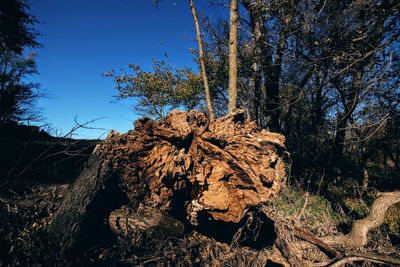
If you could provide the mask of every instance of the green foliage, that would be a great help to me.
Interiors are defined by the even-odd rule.
[[[136,98],[137,102],[135,108],[139,113],[159,118],[165,116],[172,108],[183,107],[187,109],[193,109],[199,106],[202,100],[204,91],[202,81],[200,75],[194,73],[188,68],[178,69],[180,68],[174,68],[165,60],[158,61],[154,59],[153,64],[153,70],[150,72],[144,71],[140,66],[131,64],[128,66],[131,72],[127,73],[122,70],[120,75],[113,70],[104,74],[107,77],[113,78],[116,85],[115,88],[117,91],[117,99]]]
[[[316,231],[320,231],[320,227],[335,229],[339,223],[345,223],[349,221],[348,217],[342,214],[340,214],[334,211],[331,204],[328,200],[321,196],[311,194],[307,194],[299,189],[289,185],[284,191],[279,194],[278,198],[274,200],[273,204],[277,212],[281,214],[284,217],[298,218],[298,217],[301,212],[301,217],[300,219],[305,226],[306,224],[309,230]],[[305,204],[306,198],[308,203]]]
[[[386,215],[385,219],[385,223],[387,226],[389,230],[389,232],[397,236],[400,236],[400,203],[389,208]]]

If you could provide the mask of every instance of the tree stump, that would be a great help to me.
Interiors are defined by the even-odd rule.
[[[124,233],[123,228],[140,229],[143,221],[138,220],[140,214],[132,215],[123,208],[114,212],[109,216],[110,212],[131,201],[140,203],[142,212],[159,215],[160,220],[142,217],[146,221],[152,223],[151,228],[161,230],[166,234],[174,236],[182,234],[182,225],[170,228],[165,226],[170,222],[169,215],[196,226],[205,219],[218,222],[239,223],[251,208],[267,202],[277,195],[286,184],[288,154],[285,149],[283,136],[260,129],[254,122],[246,121],[244,111],[240,110],[232,115],[211,120],[204,114],[196,111],[174,111],[159,121],[143,118],[135,122],[135,129],[123,135],[112,131],[104,141],[97,146],[88,164],[65,197],[48,231],[59,245],[62,252],[84,250],[82,240],[89,240],[101,237],[99,228],[93,226],[103,224],[108,219],[111,229],[117,233]],[[128,197],[125,201],[120,197],[114,197],[118,192],[115,185]]]
[[[135,122],[135,129],[125,134],[111,132],[104,142],[97,147],[112,163],[114,169],[119,171],[122,178],[121,184],[130,199],[138,199],[145,205],[175,214],[184,215],[193,225],[197,225],[199,214],[206,215],[209,219],[237,223],[245,216],[247,209],[267,202],[277,195],[285,184],[287,175],[286,164],[287,154],[284,144],[285,139],[282,135],[261,130],[254,122],[246,121],[244,111],[240,110],[232,115],[212,120],[202,113],[194,111],[173,111],[165,118],[156,122],[146,117]]]

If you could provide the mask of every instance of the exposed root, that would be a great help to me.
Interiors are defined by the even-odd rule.
[[[351,255],[347,257],[341,259],[327,266],[332,267],[339,267],[347,265],[345,264],[350,264],[359,261],[367,261],[380,264],[387,264],[400,265],[400,259],[397,259],[392,257],[362,253],[351,253]]]
[[[375,263],[382,264],[385,262],[369,259],[362,257],[353,256],[349,257],[343,258],[339,260],[332,264],[326,266],[333,267],[341,267],[347,265],[345,264],[350,264],[355,262],[364,261],[369,261]]]
[[[358,247],[365,246],[368,241],[368,234],[371,229],[376,228],[382,225],[384,221],[386,212],[389,207],[399,202],[400,202],[400,191],[395,191],[393,192],[382,193],[374,202],[372,206],[369,214],[366,218],[359,220],[354,221],[353,223],[351,232],[347,235],[329,236],[321,238],[323,242],[329,245],[334,246]]]

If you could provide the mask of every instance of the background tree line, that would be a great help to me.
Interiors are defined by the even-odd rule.
[[[190,69],[174,70],[160,66],[160,62],[156,62],[154,72],[143,72],[136,66],[133,73],[118,74],[113,71],[107,74],[115,79],[119,97],[139,97],[140,109],[147,114],[161,116],[174,107],[196,108],[221,117],[236,106],[246,109],[250,120],[255,120],[260,127],[286,135],[288,148],[293,158],[293,175],[298,178],[305,177],[316,187],[339,181],[345,177],[353,177],[364,192],[371,185],[382,187],[400,186],[399,167],[400,150],[399,129],[400,107],[399,66],[400,4],[393,0],[359,0],[345,1],[323,0],[240,0],[236,10],[238,25],[237,46],[235,42],[235,1],[210,1],[210,5],[220,14],[227,14],[218,16],[198,16],[193,1],[189,1],[195,24],[199,50],[193,51],[200,66],[200,75]],[[237,62],[233,62],[235,44],[237,48]],[[233,104],[232,98],[237,96],[237,104]]]
[[[29,8],[25,1],[21,0],[0,0],[0,101],[0,123],[19,122],[27,123],[39,120],[40,116],[36,106],[37,99],[43,95],[38,83],[32,82],[27,79],[37,73],[36,63],[34,49],[41,46],[37,40],[38,34],[34,28],[38,21],[35,16],[30,13]]]

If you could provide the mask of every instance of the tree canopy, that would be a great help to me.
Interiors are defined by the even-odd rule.
[[[37,40],[38,34],[34,28],[35,24],[39,21],[29,11],[27,4],[24,0],[0,0],[0,33],[0,47],[1,51],[11,51],[20,54],[27,48],[35,48],[40,46]]]
[[[114,79],[116,85],[117,95],[117,99],[123,99],[131,97],[136,98],[138,102],[134,107],[140,114],[147,115],[159,118],[165,116],[170,110],[181,106],[188,109],[193,109],[202,105],[203,93],[204,89],[200,75],[194,73],[188,68],[174,68],[165,60],[153,60],[153,71],[144,71],[140,66],[131,64],[129,65],[130,73],[124,72],[118,73],[113,70],[103,74],[107,77],[110,77]]]

